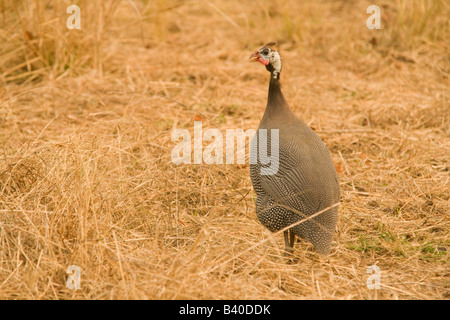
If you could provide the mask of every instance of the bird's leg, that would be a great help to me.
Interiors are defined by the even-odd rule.
[[[295,236],[292,231],[288,230],[286,230],[285,232],[284,230],[285,248],[285,255],[288,256],[292,255],[293,251],[294,242]]]
[[[293,251],[295,240],[295,235],[293,231],[291,229],[290,234],[290,246],[292,249]]]

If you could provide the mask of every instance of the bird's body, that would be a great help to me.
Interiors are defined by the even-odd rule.
[[[340,193],[337,175],[329,151],[318,135],[292,112],[282,94],[279,78],[280,69],[275,75],[269,64],[265,66],[271,73],[267,106],[265,112],[258,129],[263,129],[267,129],[267,150],[271,150],[271,129],[278,129],[279,163],[278,170],[273,174],[261,174],[262,164],[257,150],[251,150],[257,155],[257,162],[250,165],[250,173],[253,186],[257,195],[256,210],[258,218],[263,225],[273,232],[278,231],[329,207],[339,202]],[[331,243],[337,220],[337,205],[305,222],[300,223],[289,230],[290,236],[285,232],[286,247],[289,252],[293,249],[295,235],[312,243],[319,254],[328,254],[331,248]],[[259,143],[252,143],[252,148],[256,149]],[[259,130],[254,139],[260,140]]]

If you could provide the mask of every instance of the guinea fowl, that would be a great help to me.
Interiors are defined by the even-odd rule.
[[[296,225],[284,232],[284,236],[287,253],[293,253],[295,235],[312,243],[317,252],[324,255],[329,253],[334,230],[336,225],[340,192],[337,174],[328,149],[318,135],[305,123],[295,116],[289,107],[282,93],[280,84],[281,62],[280,56],[275,47],[276,42],[270,42],[252,54],[249,58],[251,62],[260,61],[271,74],[267,105],[262,119],[251,146],[251,152],[257,160],[250,163],[250,173],[253,186],[257,195],[256,206],[256,211],[259,221],[272,232],[276,232],[319,212],[324,211],[316,216]],[[267,144],[262,149],[271,150],[274,137],[270,134],[274,129],[278,129],[278,169],[270,174],[263,174],[262,170],[268,163],[261,160],[261,145],[260,136],[265,139]],[[267,136],[263,137],[260,129],[266,129]],[[257,153],[258,143],[260,149]]]

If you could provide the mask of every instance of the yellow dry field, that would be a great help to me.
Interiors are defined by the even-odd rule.
[[[74,1],[80,7],[81,29],[67,29],[69,1],[29,0],[1,0],[0,9],[0,299],[449,299],[450,279],[449,263],[450,53],[450,4],[445,0],[333,1],[329,0],[279,1],[172,0]],[[256,129],[266,106],[269,73],[259,63],[248,64],[248,56],[263,44],[276,39],[283,64],[281,78],[284,94],[294,112],[318,133],[330,150],[340,179],[341,195],[338,223],[330,256],[318,256],[309,243],[299,241],[291,260],[283,257],[283,234],[271,234],[257,220],[248,164],[174,164],[170,154],[178,142],[171,139],[173,129],[184,129],[193,134],[194,121],[202,121],[203,131],[216,127],[225,135],[227,129]],[[381,29],[367,29],[367,8],[376,3],[381,9]],[[67,288],[68,266],[80,267],[80,289]],[[367,271],[373,264],[380,268],[380,289],[370,288],[376,275]]]

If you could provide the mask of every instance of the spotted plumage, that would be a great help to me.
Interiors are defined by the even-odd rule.
[[[270,175],[260,174],[262,165],[259,159],[257,143],[252,143],[252,153],[258,155],[256,163],[250,165],[251,180],[257,196],[256,207],[257,216],[260,222],[272,232],[278,231],[292,224],[310,216],[339,202],[340,193],[337,175],[329,152],[324,143],[314,131],[291,111],[281,91],[280,83],[281,61],[273,43],[269,43],[251,55],[250,60],[262,62],[271,73],[268,98],[266,109],[258,129],[275,129],[279,129],[279,167],[277,173]],[[312,243],[316,251],[321,254],[328,254],[331,248],[331,244],[336,223],[338,210],[336,206],[327,211],[286,231],[285,233],[286,249],[292,253],[295,235]],[[267,150],[271,150],[271,144],[270,133],[268,133],[268,145]],[[254,138],[259,140],[259,130]]]

